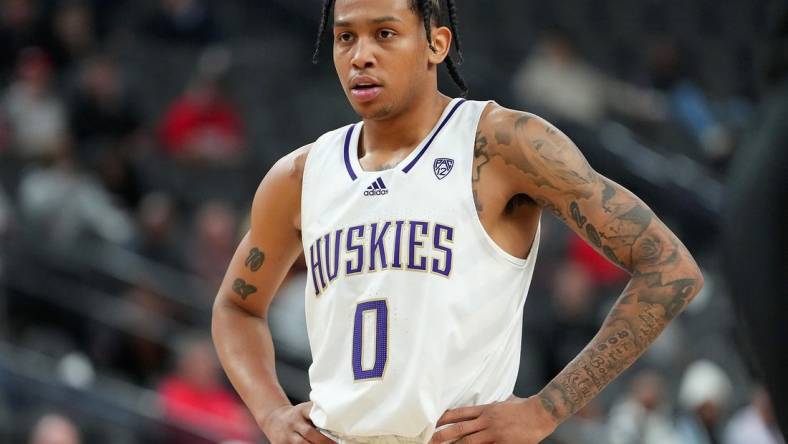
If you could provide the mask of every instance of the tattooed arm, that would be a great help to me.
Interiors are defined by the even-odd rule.
[[[641,355],[667,325],[690,301],[703,285],[703,278],[694,260],[683,244],[654,214],[645,203],[623,187],[594,171],[577,148],[565,135],[543,120],[532,115],[500,109],[493,112],[500,131],[511,131],[512,147],[497,147],[503,160],[510,166],[521,190],[564,218],[567,225],[609,260],[630,273],[631,279],[594,338],[537,396],[558,423],[580,409]]]
[[[271,301],[287,273],[301,252],[300,223],[301,183],[304,163],[309,145],[293,152],[279,160],[266,175],[259,186],[252,205],[250,230],[241,241],[231,262],[214,303],[212,319],[212,336],[221,362],[230,380],[271,442],[286,442],[298,434],[314,443],[332,442],[316,430],[309,421],[308,416],[311,405],[306,403],[293,407],[278,382],[275,370],[274,348],[267,320],[268,309]]]
[[[579,150],[568,138],[549,123],[533,115],[506,109],[492,104],[480,123],[476,147],[477,167],[473,177],[475,190],[483,174],[504,176],[508,195],[527,194],[533,203],[552,212],[609,260],[629,273],[631,279],[593,339],[538,395],[524,400],[507,401],[521,407],[507,410],[513,425],[515,417],[520,419],[519,425],[507,428],[505,420],[489,430],[510,430],[509,434],[499,431],[495,442],[537,442],[547,436],[564,420],[579,410],[642,354],[672,319],[676,317],[703,286],[703,278],[693,258],[681,242],[640,199],[621,186],[593,170]],[[448,412],[442,423],[448,423],[482,414],[483,409],[472,411],[468,408]],[[465,433],[443,432],[435,442],[463,436],[473,428],[465,423]],[[487,425],[491,424],[493,413],[487,413]],[[507,414],[500,410],[497,417],[506,418]],[[482,205],[476,193],[477,209]],[[507,407],[493,407],[490,412]]]

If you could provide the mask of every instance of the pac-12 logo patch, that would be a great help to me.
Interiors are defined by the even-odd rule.
[[[438,158],[434,160],[433,169],[436,176],[439,180],[444,178],[450,173],[452,169],[454,164],[454,160],[449,158]]]

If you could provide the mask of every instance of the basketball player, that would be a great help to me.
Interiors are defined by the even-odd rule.
[[[274,443],[381,442],[537,443],[583,406],[635,360],[702,287],[703,277],[687,249],[638,197],[591,169],[578,148],[551,124],[531,114],[507,109],[495,103],[450,99],[437,90],[437,69],[444,61],[459,87],[465,88],[449,52],[456,34],[454,1],[427,0],[327,0],[320,35],[333,14],[333,58],[341,86],[362,121],[330,132],[280,159],[264,177],[253,201],[250,230],[240,243],[215,302],[212,333],[225,371],[269,439]],[[614,263],[633,276],[597,334],[582,352],[539,393],[524,399],[512,395],[519,364],[523,306],[537,257],[542,209],[548,209]],[[310,402],[292,406],[276,380],[272,342],[266,318],[271,298],[302,250],[307,262],[306,317],[313,362],[310,368]],[[449,16],[449,26],[441,26],[441,16]]]

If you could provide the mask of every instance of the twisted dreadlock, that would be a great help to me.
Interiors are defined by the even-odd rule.
[[[456,62],[450,55],[446,57],[445,62],[450,76],[460,90],[464,98],[468,92],[468,87],[457,67],[463,63],[463,56],[457,22],[457,9],[454,0],[445,0],[449,25],[454,37],[454,46],[457,57]],[[436,51],[431,38],[431,25],[440,25],[442,16],[441,5],[441,0],[410,0],[410,5],[413,10],[422,17],[429,47],[432,51]],[[321,44],[326,31],[331,13],[335,0],[324,0],[322,12],[312,62],[318,63]]]

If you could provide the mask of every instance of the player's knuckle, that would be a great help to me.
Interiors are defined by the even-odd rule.
[[[439,442],[443,442],[449,439],[448,429],[444,429],[444,430],[439,431],[433,435],[433,441]]]
[[[307,433],[308,433],[309,429],[307,425],[305,423],[301,422],[294,422],[291,426],[291,430],[298,433],[303,435]]]
[[[478,443],[478,440],[473,436],[466,436],[456,442],[459,444],[474,444]]]

